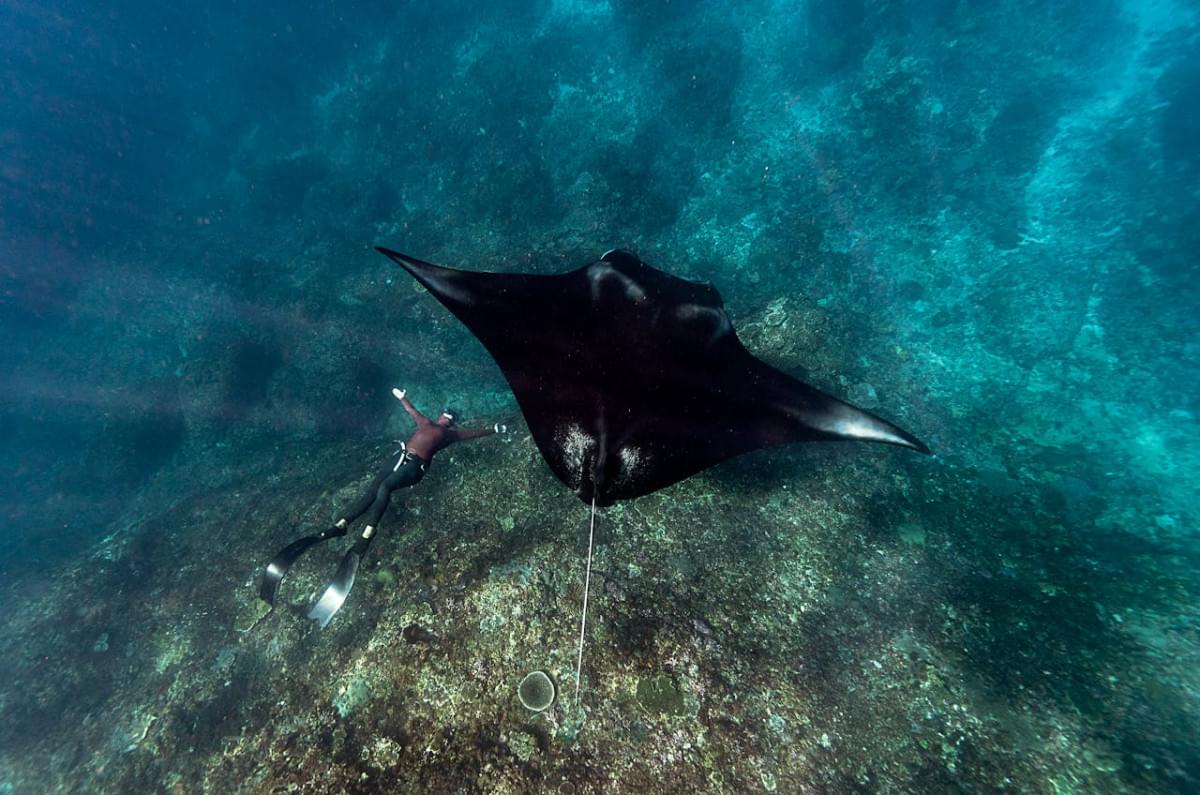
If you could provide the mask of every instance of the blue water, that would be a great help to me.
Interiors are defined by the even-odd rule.
[[[317,791],[1196,791],[1200,784],[1198,467],[1200,394],[1200,12],[1181,0],[1040,3],[552,0],[548,2],[319,4],[0,3],[0,573],[6,616],[0,624],[0,792]],[[669,273],[717,285],[746,347],[779,368],[897,422],[930,444],[934,458],[866,446],[800,446],[752,454],[601,515],[581,704],[572,694],[588,517],[542,465],[501,374],[472,336],[372,246],[472,269],[556,274],[622,246]],[[452,402],[475,427],[505,421],[513,433],[452,449],[393,507],[347,604],[326,630],[303,619],[343,549],[322,550],[290,577],[282,607],[258,624],[257,577],[275,549],[327,525],[411,429],[389,390],[399,384],[429,413]],[[516,686],[532,669],[550,672],[560,699],[545,713],[522,709]]]

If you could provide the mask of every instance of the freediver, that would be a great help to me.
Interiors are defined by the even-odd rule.
[[[418,427],[401,446],[365,492],[332,526],[318,534],[300,538],[284,547],[269,563],[264,573],[259,596],[273,608],[280,583],[291,565],[309,548],[322,541],[347,534],[350,523],[367,513],[366,525],[355,543],[343,558],[332,581],[307,616],[325,627],[344,602],[352,587],[360,562],[377,532],[394,490],[414,485],[421,480],[436,453],[454,443],[507,431],[506,426],[498,423],[491,428],[470,430],[457,430],[453,428],[456,418],[453,409],[444,409],[435,421],[431,421],[414,407],[406,395],[406,390],[394,388],[392,392]]]

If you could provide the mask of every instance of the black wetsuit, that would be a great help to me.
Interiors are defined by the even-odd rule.
[[[377,528],[389,504],[391,495],[394,490],[411,486],[420,481],[425,473],[428,464],[412,452],[404,451],[394,465],[389,465],[376,477],[371,486],[347,511],[342,519],[348,524],[369,511],[366,525]]]

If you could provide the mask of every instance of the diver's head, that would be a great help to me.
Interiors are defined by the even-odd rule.
[[[458,412],[456,409],[450,408],[444,408],[436,421],[437,425],[448,428],[455,423]]]

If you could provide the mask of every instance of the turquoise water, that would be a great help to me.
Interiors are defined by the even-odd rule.
[[[0,662],[0,792],[536,791],[1196,791],[1200,784],[1197,492],[1200,124],[1200,15],[1186,2],[562,2],[196,5],[0,3],[0,485],[5,654]],[[667,272],[716,285],[745,346],[781,370],[893,420],[930,444],[934,457],[864,445],[801,445],[753,453],[599,515],[580,703],[573,699],[588,515],[543,465],[502,376],[480,344],[374,245],[460,268],[550,274],[581,266],[620,246]],[[445,450],[422,483],[395,499],[346,604],[325,630],[304,619],[347,544],[325,544],[296,565],[271,616],[256,598],[262,567],[289,540],[327,527],[412,429],[391,387],[403,386],[422,411],[460,406],[464,428],[506,423],[512,433]],[[559,700],[543,713],[523,709],[516,687],[534,669],[551,675]]]

